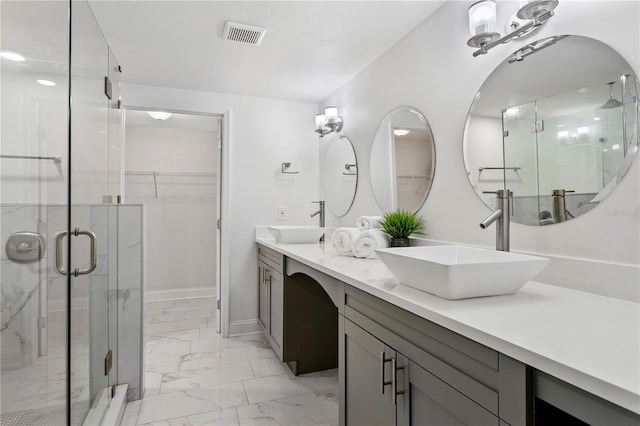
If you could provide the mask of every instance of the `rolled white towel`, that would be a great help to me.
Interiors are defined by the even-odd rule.
[[[357,219],[356,224],[357,227],[360,231],[364,231],[374,229],[380,229],[380,222],[384,218],[380,216],[362,216]]]
[[[336,249],[339,254],[346,255],[352,255],[351,248],[353,243],[360,234],[360,232],[357,228],[349,227],[343,227],[335,230],[332,236],[332,244]]]
[[[363,231],[354,241],[351,249],[354,256],[359,258],[370,257],[378,257],[375,253],[375,249],[382,248],[387,248],[389,245],[390,237],[384,231],[377,229],[372,229],[374,230]]]

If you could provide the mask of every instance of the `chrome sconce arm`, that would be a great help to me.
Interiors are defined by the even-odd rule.
[[[338,115],[337,107],[331,106],[324,109],[324,114],[319,114],[315,116],[315,121],[316,127],[315,132],[319,134],[321,138],[333,132],[339,132],[342,130],[344,122],[342,117]]]
[[[515,29],[501,38],[499,33],[495,32],[496,17],[495,14],[495,0],[482,0],[473,4],[469,9],[469,24],[472,37],[467,41],[467,45],[479,49],[473,52],[474,57],[485,54],[492,48],[501,44],[505,44],[516,38],[522,37],[536,30],[552,17],[554,16],[554,10],[558,4],[558,0],[530,0],[519,9],[515,14],[520,20],[530,20],[525,24],[520,25],[514,20],[510,27]]]

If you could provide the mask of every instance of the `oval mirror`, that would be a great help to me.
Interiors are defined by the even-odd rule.
[[[354,199],[357,187],[358,170],[355,152],[350,141],[345,135],[336,135],[330,143],[325,156],[323,171],[323,186],[326,205],[334,216],[340,217],[345,215],[350,209]]]
[[[530,225],[546,225],[570,220],[592,209],[613,190],[626,173],[638,149],[638,97],[640,85],[630,65],[614,50],[602,42],[584,36],[562,35],[536,41],[516,51],[498,66],[482,85],[472,105],[466,122],[463,149],[465,165],[469,179],[478,196],[491,208],[495,208],[494,196],[482,192],[509,188],[513,193],[512,221]]]
[[[435,166],[435,149],[432,132],[426,119],[419,111],[410,107],[400,107],[387,114],[379,125],[372,144],[370,164],[370,174],[372,189],[376,200],[380,208],[386,213],[400,209],[415,213],[422,207],[430,190]]]

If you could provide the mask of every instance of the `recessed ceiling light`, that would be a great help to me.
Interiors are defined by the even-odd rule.
[[[2,57],[9,60],[22,62],[20,61],[25,61],[25,57],[17,53],[8,51],[3,51],[1,52],[0,53],[0,57]]]
[[[411,130],[403,129],[394,129],[394,135],[399,136],[404,136],[411,132],[409,131]]]
[[[596,117],[595,116],[594,121],[598,121],[602,119],[600,117]]]
[[[172,116],[172,113],[168,112],[156,111],[148,111],[148,114],[153,118],[157,120],[166,120]]]
[[[620,149],[620,145],[618,144],[614,144],[612,147],[613,150],[618,150]]]
[[[55,82],[47,80],[40,79],[36,81],[38,83],[45,86],[55,86],[56,84]]]

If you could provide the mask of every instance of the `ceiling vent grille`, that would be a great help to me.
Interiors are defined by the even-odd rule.
[[[259,27],[246,25],[232,22],[225,22],[223,35],[223,39],[240,43],[246,44],[259,45],[263,39],[266,29]]]

